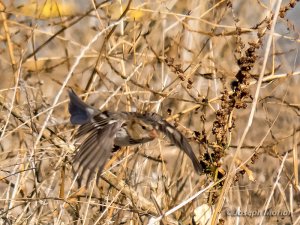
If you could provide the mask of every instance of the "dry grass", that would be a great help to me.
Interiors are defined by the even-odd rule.
[[[126,2],[84,2],[77,1],[75,5],[61,2],[39,1],[38,10],[33,10],[31,5],[5,1],[1,3],[0,54],[1,81],[0,86],[0,224],[206,224],[198,218],[205,214],[210,219],[209,224],[300,224],[299,147],[300,127],[299,56],[300,4],[296,1],[235,1],[137,1]],[[91,183],[88,188],[79,187],[71,170],[72,160],[76,146],[73,139],[75,128],[69,124],[67,89],[72,88],[89,103],[103,110],[140,111],[156,111],[186,135],[205,169],[201,177],[195,173],[188,158],[163,138],[143,145],[124,148],[115,153],[107,164],[99,184]],[[258,216],[252,214],[266,212],[285,213],[289,215]],[[228,215],[239,210],[248,216]]]

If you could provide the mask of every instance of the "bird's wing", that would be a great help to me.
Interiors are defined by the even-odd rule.
[[[104,167],[106,162],[110,157],[116,135],[116,133],[121,127],[123,122],[119,121],[118,122],[114,122],[106,125],[100,129],[93,129],[81,145],[76,155],[75,155],[73,168],[75,172],[79,174],[79,180],[86,180],[86,183],[89,183],[96,174],[98,180]]]
[[[203,168],[194,153],[191,146],[190,145],[185,137],[173,126],[166,121],[159,115],[155,113],[148,113],[144,114],[137,114],[137,117],[143,120],[144,122],[152,124],[155,129],[165,134],[170,140],[175,145],[186,153],[191,160],[196,171],[199,174],[203,172]]]
[[[92,116],[89,122],[85,123],[80,126],[76,135],[76,139],[77,138],[89,133],[95,129],[101,129],[107,125],[118,121],[118,120],[111,117],[107,111],[103,111],[105,112],[99,112],[96,115]]]

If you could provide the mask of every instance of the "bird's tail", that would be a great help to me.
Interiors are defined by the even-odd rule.
[[[75,92],[72,89],[68,91],[69,93],[70,102],[69,105],[69,112],[71,115],[71,116],[70,120],[72,124],[77,124],[81,125],[90,122],[91,119],[95,112],[95,109],[94,109],[85,103],[77,96]]]

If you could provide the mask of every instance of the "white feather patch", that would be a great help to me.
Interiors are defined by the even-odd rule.
[[[109,119],[108,124],[112,124],[118,122],[117,120],[110,120]]]
[[[94,109],[90,108],[88,108],[86,109],[89,114],[92,115],[94,114]]]
[[[168,128],[166,128],[168,132],[170,132],[172,135],[174,133],[174,129],[168,126],[166,127]]]

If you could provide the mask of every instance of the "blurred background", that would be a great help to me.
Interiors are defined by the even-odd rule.
[[[252,224],[261,221],[261,217],[236,217],[226,214],[227,210],[253,211],[266,209],[278,212],[289,212],[289,216],[272,216],[264,218],[264,224],[297,224],[300,220],[299,169],[300,95],[299,88],[300,61],[299,57],[300,1],[282,1],[278,19],[274,20],[275,7],[279,1],[196,0],[188,1],[173,0],[157,1],[61,1],[55,0],[25,1],[1,1],[0,54],[0,222],[10,224],[146,224],[176,206],[214,181],[219,183],[162,220],[161,224],[209,224],[223,187],[227,172],[232,163],[238,168],[217,221],[221,224]],[[75,127],[69,123],[67,91],[70,87],[90,104],[103,110],[122,111],[157,112],[178,128],[188,139],[205,170],[201,176],[196,174],[189,159],[185,156],[163,136],[158,140],[138,146],[123,148],[113,155],[99,184],[88,188],[80,188],[74,180],[71,164],[77,144],[74,140]],[[259,76],[262,72],[265,53],[269,50],[268,59],[252,124],[241,149],[233,161],[238,144],[247,125]],[[272,35],[271,49],[267,49],[267,40]],[[276,22],[274,33],[269,28]]]

